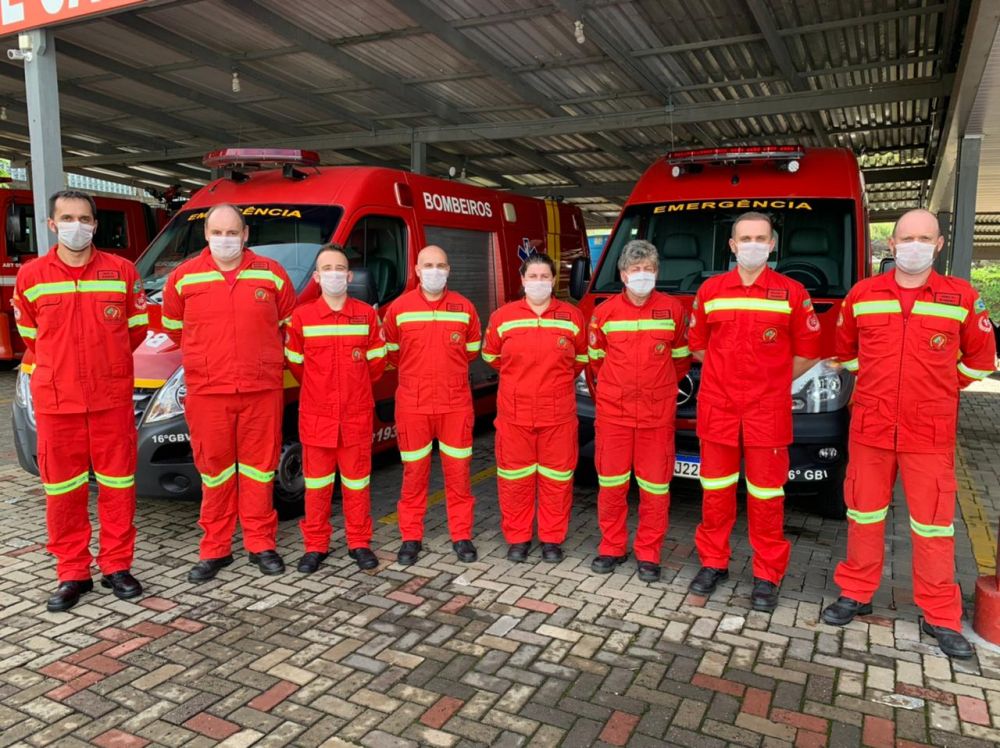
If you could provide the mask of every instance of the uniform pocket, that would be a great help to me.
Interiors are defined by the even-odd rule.
[[[938,477],[937,482],[937,501],[934,511],[932,524],[937,527],[947,527],[953,524],[957,492],[957,482],[953,473],[949,472],[949,474]]]

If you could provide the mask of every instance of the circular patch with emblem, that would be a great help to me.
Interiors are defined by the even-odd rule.
[[[689,327],[691,328],[695,327],[696,321],[696,316],[695,314],[691,314],[689,320]]]
[[[259,301],[263,301],[267,299],[267,291],[261,288],[255,289],[255,298]]]
[[[820,323],[815,313],[810,313],[807,318],[807,326],[810,330],[815,332],[820,330]]]
[[[104,315],[106,319],[111,320],[117,320],[121,318],[122,314],[121,309],[116,306],[110,305],[104,308]]]
[[[135,305],[138,311],[142,311],[146,309],[147,305],[147,300],[144,293],[140,293],[135,300]]]
[[[990,320],[988,316],[984,314],[984,315],[979,318],[978,326],[982,332],[988,333],[992,332],[992,326]]]
[[[567,346],[568,342],[566,337],[565,336],[561,336],[558,341],[558,345],[561,347],[565,348]]]
[[[778,333],[777,329],[773,327],[769,327],[763,331],[762,336],[762,340],[766,343],[771,343],[775,341],[778,337]]]
[[[452,332],[450,337],[451,341],[451,342],[456,343],[460,342],[461,338],[461,336],[459,332],[455,331],[456,332]]]
[[[360,360],[361,356],[361,350],[358,348],[354,348],[352,352],[352,356],[355,361],[356,361]]]
[[[941,333],[937,333],[930,337],[929,341],[930,349],[942,351],[947,343],[947,336]]]
[[[838,315],[837,324],[838,328],[844,324],[844,315],[842,310]]]
[[[13,313],[15,320],[20,320],[21,316],[21,312],[18,305],[12,303]]]
[[[658,354],[663,354],[666,349],[666,344],[662,342],[659,342],[655,347],[655,352]]]
[[[589,342],[591,346],[595,345],[597,342],[597,337],[595,332],[591,332],[589,336]]]

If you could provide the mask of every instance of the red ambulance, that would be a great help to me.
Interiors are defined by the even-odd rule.
[[[569,271],[575,260],[587,257],[587,243],[581,211],[574,206],[391,169],[370,167],[319,167],[317,154],[302,151],[230,149],[206,156],[206,164],[227,173],[195,193],[136,263],[150,299],[150,334],[135,355],[135,407],[139,433],[137,493],[145,497],[198,498],[201,482],[193,460],[184,414],[185,387],[180,351],[161,330],[159,305],[163,285],[172,269],[204,248],[203,224],[207,209],[218,202],[238,205],[249,225],[249,247],[283,263],[303,300],[318,293],[310,279],[319,247],[330,240],[345,246],[356,274],[351,293],[382,308],[415,284],[416,255],[423,246],[437,243],[448,252],[451,269],[448,287],[470,298],[484,323],[496,307],[520,295],[519,264],[532,252],[548,252],[562,269],[556,293],[567,299]],[[300,446],[297,436],[297,383],[286,370],[285,441],[275,480],[275,502],[284,517],[300,509],[304,486]],[[15,406],[16,446],[21,467],[37,473],[35,441],[28,385],[29,364],[19,376]],[[390,370],[375,386],[374,448],[377,452],[395,446],[394,403],[396,373]],[[478,414],[494,411],[497,374],[483,362],[477,360],[469,371]]]
[[[790,448],[790,490],[811,495],[816,511],[828,516],[843,516],[843,477],[847,458],[848,408],[853,385],[852,375],[829,364],[834,354],[834,330],[841,302],[854,283],[870,274],[871,258],[865,188],[855,157],[848,149],[806,149],[795,146],[749,146],[672,152],[652,164],[633,189],[590,279],[585,261],[573,267],[571,289],[586,314],[622,288],[616,264],[623,246],[631,239],[645,239],[656,245],[661,259],[656,289],[676,295],[689,307],[702,281],[732,268],[735,262],[728,245],[734,218],[747,211],[765,212],[772,218],[777,241],[773,268],[803,283],[811,295],[821,323],[824,360],[792,383],[794,440]],[[694,428],[700,367],[696,362],[680,385],[678,398],[675,478],[698,479],[700,471],[699,447]],[[582,453],[592,455],[594,409],[589,384],[582,377],[576,386]]]

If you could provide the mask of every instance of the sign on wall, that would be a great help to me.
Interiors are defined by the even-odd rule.
[[[0,37],[10,34],[51,25],[95,14],[102,13],[145,2],[145,0],[0,0]]]

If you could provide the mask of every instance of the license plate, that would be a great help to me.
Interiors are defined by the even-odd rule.
[[[676,457],[673,477],[679,477],[697,479],[700,475],[700,457]]]

